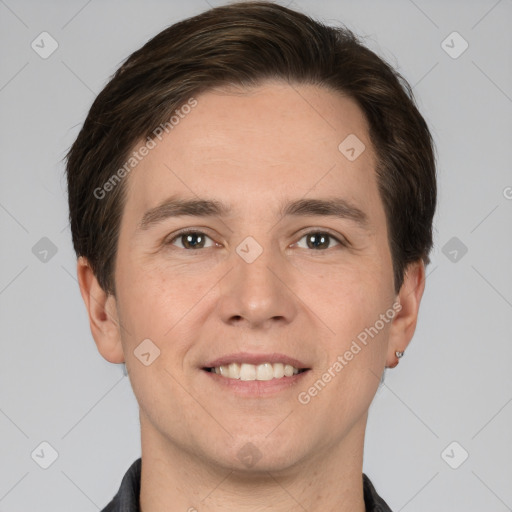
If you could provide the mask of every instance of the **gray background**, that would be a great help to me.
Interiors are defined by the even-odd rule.
[[[416,335],[397,369],[389,370],[371,408],[365,450],[364,470],[394,511],[512,511],[512,373],[511,369],[512,257],[512,58],[512,1],[330,1],[296,0],[289,5],[331,23],[341,21],[365,37],[369,46],[397,66],[413,86],[422,112],[432,128],[438,151],[440,198],[435,224],[435,245]],[[0,222],[2,238],[0,281],[1,348],[0,373],[0,512],[59,511],[91,512],[103,508],[117,490],[123,474],[140,453],[137,403],[121,365],[108,364],[96,351],[77,284],[75,260],[68,223],[63,157],[77,133],[96,94],[125,57],[170,23],[208,9],[207,1],[54,1],[0,0],[0,79],[1,151]],[[45,30],[58,42],[58,49],[44,60],[30,45]],[[51,450],[39,444],[45,440],[59,455],[47,470],[40,467]],[[456,59],[465,42],[453,33],[457,31],[470,46]],[[49,245],[48,238],[58,251],[45,253]]]

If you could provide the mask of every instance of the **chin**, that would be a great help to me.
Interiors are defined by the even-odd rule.
[[[284,444],[281,440],[277,439],[273,442],[267,438],[268,431],[260,437],[255,436],[249,441],[244,440],[234,443],[235,448],[234,452],[230,453],[229,461],[234,471],[248,474],[252,474],[285,471],[296,465],[303,456],[298,447],[305,444],[297,442],[294,445],[290,444]]]

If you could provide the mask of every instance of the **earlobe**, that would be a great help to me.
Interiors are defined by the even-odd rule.
[[[416,327],[420,303],[422,298],[425,286],[425,266],[423,261],[420,260],[410,264],[406,270],[403,283],[398,294],[397,299],[400,305],[400,308],[393,320],[390,330],[386,367],[393,368],[398,364],[399,360],[403,355],[414,334]]]
[[[121,338],[116,306],[116,300],[113,295],[109,295],[102,289],[97,280],[95,275],[86,258],[80,256],[77,262],[77,275],[81,294],[85,304],[88,313],[91,332],[99,352],[108,361],[112,363],[120,363],[124,362],[124,354],[122,348]]]

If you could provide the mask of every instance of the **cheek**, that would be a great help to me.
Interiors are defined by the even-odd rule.
[[[362,372],[361,377],[368,378],[368,372],[379,373],[385,358],[390,322],[389,318],[381,319],[392,307],[392,283],[388,269],[383,269],[379,263],[374,262],[348,268],[341,268],[336,272],[315,281],[313,286],[308,279],[301,281],[309,285],[303,284],[297,295],[308,297],[308,301],[315,316],[315,321],[319,326],[319,332],[323,332],[321,343],[325,355],[324,366],[330,367],[340,355],[347,364],[342,373],[346,375],[354,371]]]
[[[315,376],[315,381],[329,381],[324,391],[318,392],[319,397],[315,407],[329,409],[333,422],[341,425],[345,424],[348,418],[358,418],[367,410],[378,388],[383,367],[385,363],[391,319],[383,320],[381,316],[392,310],[392,302],[388,302],[385,288],[381,288],[376,284],[369,283],[350,277],[340,284],[346,285],[331,296],[333,300],[323,303],[323,315],[319,314],[322,319],[326,318],[330,328],[335,333],[329,333],[322,341],[325,357]],[[321,382],[318,389],[322,389]]]
[[[386,273],[378,263],[372,262],[362,262],[356,265],[351,262],[349,264],[336,266],[321,273],[302,269],[296,283],[297,295],[305,300],[326,324],[326,326],[339,335],[355,335],[354,329],[362,328],[373,322],[391,305],[390,298],[391,283],[386,277]]]
[[[138,329],[151,327],[151,331],[154,336],[161,337],[171,328],[177,317],[182,317],[190,306],[188,303],[194,299],[201,289],[201,280],[186,275],[185,269],[166,266],[163,259],[151,262],[135,259],[128,259],[120,265],[119,273],[121,285],[119,289],[123,298],[123,308],[127,313],[131,323]]]
[[[132,370],[131,379],[145,381],[136,383],[141,388],[156,386],[155,372],[161,372],[163,365],[170,368],[174,361],[180,361],[186,349],[186,340],[180,331],[188,310],[192,307],[194,291],[189,289],[176,279],[172,279],[153,269],[133,266],[125,267],[124,278],[118,287],[118,304],[122,343],[128,371]],[[150,366],[145,366],[139,357],[144,343],[148,345],[149,359],[153,361]],[[170,377],[163,372],[159,378],[166,382]]]
[[[167,415],[183,409],[183,404],[187,404],[186,411],[194,411],[194,402],[180,384],[183,380],[182,365],[195,333],[190,327],[189,321],[194,318],[194,306],[205,292],[207,283],[192,283],[188,277],[161,271],[157,268],[135,267],[125,267],[127,280],[118,288],[120,299],[120,315],[123,319],[122,340],[127,366],[133,391],[141,408],[157,425]],[[144,357],[142,353],[149,353],[149,357]],[[145,347],[144,352],[138,347]]]

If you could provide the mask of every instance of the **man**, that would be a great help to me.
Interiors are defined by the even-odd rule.
[[[259,2],[222,6],[169,27],[128,58],[95,101],[67,160],[70,215],[80,288],[89,315],[92,334],[102,357],[113,363],[125,363],[140,410],[142,455],[126,473],[119,492],[104,511],[144,511],[293,510],[354,512],[390,510],[362,470],[364,437],[368,411],[386,367],[396,367],[414,333],[428,264],[436,197],[435,163],[430,133],[404,80],[345,29],[327,27],[298,12],[271,3]]]

